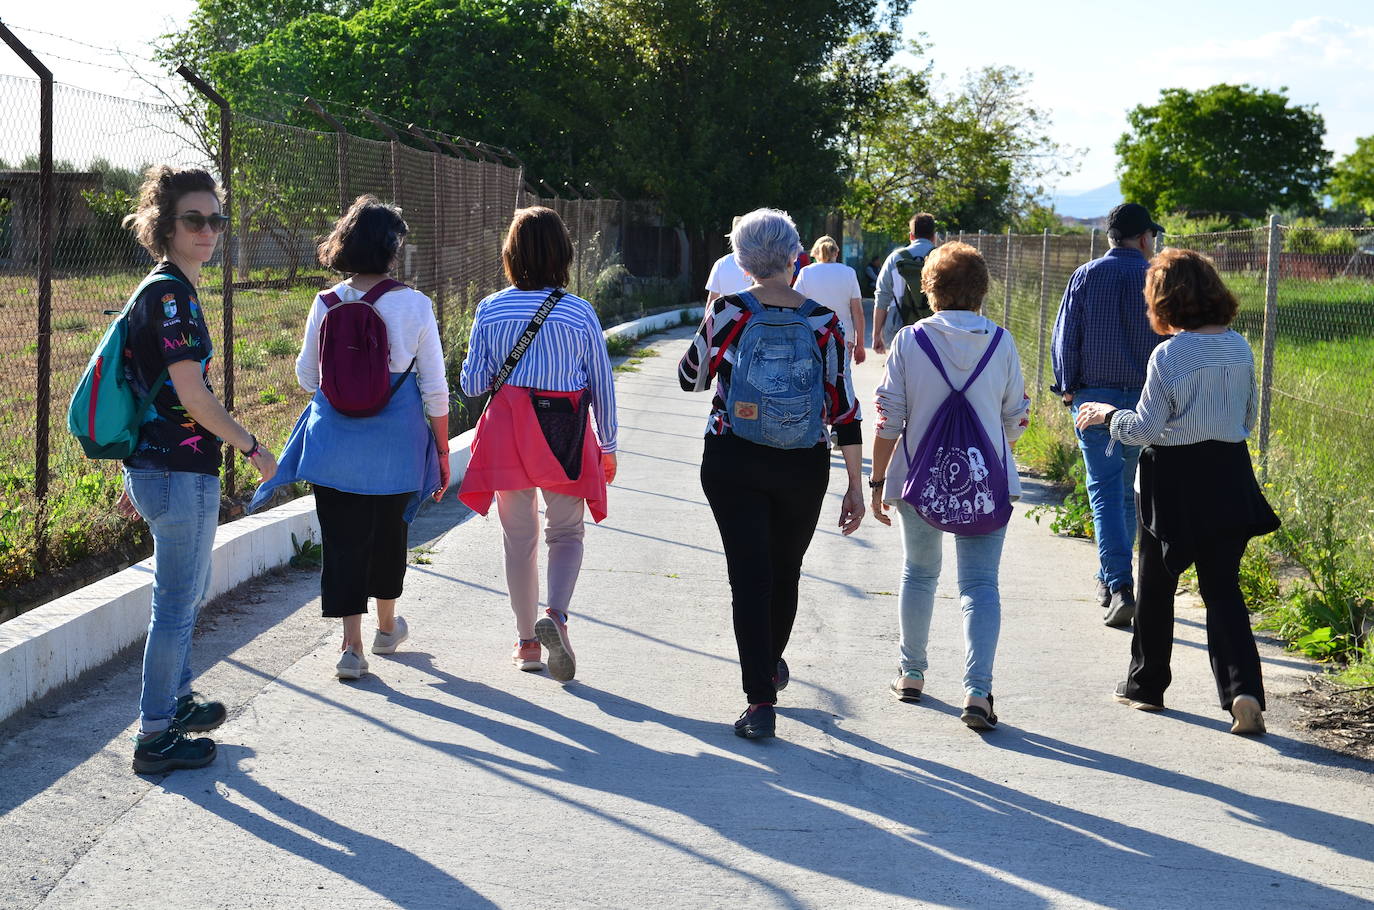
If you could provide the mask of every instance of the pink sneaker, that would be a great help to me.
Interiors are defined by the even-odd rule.
[[[541,658],[541,650],[538,638],[518,641],[512,653],[512,660],[515,667],[523,671],[539,671],[544,669],[545,665]]]
[[[548,669],[551,676],[561,682],[571,681],[575,674],[575,656],[569,641],[565,618],[551,609],[546,609],[546,615],[538,620],[535,625],[535,631],[539,641],[548,652]]]

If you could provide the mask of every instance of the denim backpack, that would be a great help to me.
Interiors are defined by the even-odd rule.
[[[917,342],[934,364],[951,390],[935,413],[913,456],[908,454],[909,467],[901,495],[933,528],[961,535],[983,535],[1006,526],[1012,513],[1007,472],[1001,458],[1001,446],[994,448],[974,410],[964,395],[987,366],[1005,330],[998,326],[988,348],[963,387],[956,390],[923,327],[917,326],[914,333]]]
[[[822,352],[808,318],[820,305],[809,299],[796,309],[765,309],[750,292],[736,295],[750,313],[738,340],[726,403],[731,429],[736,436],[755,443],[783,449],[807,448],[822,443],[824,436],[822,421],[824,393]]]
[[[332,407],[341,414],[351,417],[367,417],[375,415],[383,409],[414,366],[414,359],[401,378],[392,383],[389,365],[390,355],[386,325],[375,305],[383,294],[406,285],[391,279],[382,279],[357,301],[343,301],[333,289],[319,296],[327,309],[319,333],[319,362],[322,392]]]
[[[75,388],[67,413],[68,430],[78,441],[87,457],[94,459],[124,459],[130,457],[138,446],[140,427],[147,411],[167,377],[167,370],[163,369],[142,396],[136,396],[126,374],[125,366],[129,355],[128,317],[143,291],[155,283],[167,281],[186,286],[185,282],[170,274],[154,274],[141,282],[100,340]]]

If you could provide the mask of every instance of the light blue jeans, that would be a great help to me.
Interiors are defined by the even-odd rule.
[[[1093,514],[1094,528],[1099,557],[1099,570],[1096,577],[1114,591],[1133,586],[1133,555],[1137,524],[1134,484],[1141,447],[1116,443],[1110,455],[1107,450],[1112,441],[1104,425],[1100,424],[1076,433],[1085,463],[1088,495]],[[1102,388],[1085,388],[1075,391],[1072,411],[1076,415],[1079,405],[1085,402],[1103,402],[1118,408],[1134,409],[1139,402],[1140,390],[1125,390]]]
[[[985,697],[991,692],[994,660],[1000,631],[1000,597],[998,583],[1000,560],[1006,531],[1005,527],[984,535],[955,535],[957,574],[965,647],[964,689],[966,694]],[[902,528],[905,564],[899,596],[900,652],[902,673],[919,673],[922,677],[928,668],[927,647],[936,590],[942,563],[942,546],[945,533],[931,526],[906,501],[897,501],[895,508]]]
[[[145,733],[163,732],[171,723],[177,699],[191,692],[190,653],[194,623],[210,586],[212,552],[219,511],[220,483],[218,476],[189,472],[125,469],[125,490],[153,535],[155,572],[150,625],[145,646],[140,707],[140,730]]]

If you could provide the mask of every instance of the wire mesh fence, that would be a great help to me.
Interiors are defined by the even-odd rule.
[[[1264,414],[1252,443],[1272,482],[1288,487],[1323,487],[1335,504],[1335,528],[1374,552],[1374,228],[1321,228],[1277,225],[1272,228],[1165,237],[1168,246],[1198,250],[1210,256],[1240,305],[1233,327],[1247,338],[1254,350]],[[1032,396],[1050,396],[1052,329],[1062,294],[1074,269],[1107,249],[1103,235],[962,235],[961,239],[982,250],[992,278],[984,312],[1006,326],[1015,339]]]
[[[319,265],[314,248],[344,209],[363,192],[399,203],[410,227],[398,276],[432,297],[453,376],[464,354],[471,313],[481,298],[505,286],[499,249],[515,208],[540,203],[560,212],[576,249],[570,291],[591,300],[607,326],[687,299],[684,234],[668,226],[654,203],[536,194],[517,158],[481,152],[474,143],[439,145],[417,132],[415,143],[355,136],[344,127],[317,131],[231,114],[230,275],[218,255],[203,271],[199,290],[216,344],[211,383],[237,416],[267,444],[279,447],[307,400],[293,373],[305,320],[315,294],[338,279]],[[0,75],[0,266],[0,606],[3,615],[7,589],[107,550],[114,539],[127,543],[133,531],[109,509],[120,483],[117,463],[88,461],[65,429],[65,412],[73,387],[111,317],[153,263],[120,222],[133,209],[142,172],[152,164],[204,167],[222,179],[218,124],[192,108],[127,101],[57,84],[53,104],[50,333],[39,332],[41,179],[39,81]],[[38,377],[47,372],[47,433],[38,427]],[[249,490],[226,466],[226,489],[242,499]],[[463,429],[465,399],[455,394],[454,432]],[[48,490],[38,490],[37,467],[46,457]],[[40,338],[51,340],[51,356],[40,357]],[[349,124],[368,122],[358,111]]]

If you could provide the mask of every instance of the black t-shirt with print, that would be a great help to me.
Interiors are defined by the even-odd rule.
[[[214,349],[196,293],[181,269],[166,260],[153,269],[152,275],[166,275],[179,280],[156,281],[143,290],[129,313],[125,370],[135,394],[144,395],[160,373],[172,364],[190,360],[199,361],[207,389],[211,389],[208,366]],[[129,468],[178,471],[218,475],[222,461],[220,440],[190,417],[181,404],[169,375],[164,381],[141,425],[138,448],[124,463]]]

